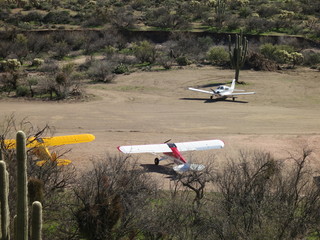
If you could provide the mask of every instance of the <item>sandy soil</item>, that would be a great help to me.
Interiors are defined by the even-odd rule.
[[[5,100],[0,101],[1,118],[14,113],[17,119],[27,117],[34,124],[41,127],[47,123],[56,128],[56,135],[91,133],[96,136],[96,140],[90,143],[72,145],[72,152],[68,153],[68,158],[72,159],[76,167],[81,170],[89,167],[92,159],[102,157],[107,153],[118,154],[117,145],[124,145],[160,143],[170,139],[174,142],[213,139],[222,139],[225,143],[225,148],[221,150],[205,151],[209,155],[216,154],[218,159],[223,160],[241,149],[269,151],[277,157],[286,158],[289,152],[298,151],[307,146],[314,150],[313,157],[314,164],[318,165],[320,160],[320,97],[319,72],[307,69],[300,69],[288,72],[267,72],[241,71],[240,76],[247,84],[243,86],[235,86],[249,91],[257,91],[255,95],[239,97],[236,102],[228,101],[210,101],[207,95],[186,90],[188,86],[210,89],[220,83],[229,83],[233,76],[233,71],[208,67],[198,68],[189,67],[185,69],[151,72],[138,72],[127,75],[118,76],[113,83],[91,85],[87,86],[87,92],[97,96],[97,100],[86,102],[35,102],[16,100]],[[145,167],[153,163],[153,155],[140,155],[139,160]],[[191,157],[203,162],[203,153],[192,153]],[[161,175],[161,171],[153,170],[155,175],[160,177],[166,185],[169,180]]]

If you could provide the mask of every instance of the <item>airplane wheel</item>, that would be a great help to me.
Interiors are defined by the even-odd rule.
[[[213,96],[210,96],[211,101],[213,98]]]
[[[160,160],[157,158],[155,158],[154,161],[155,165],[159,165]]]
[[[235,101],[235,98],[233,98],[233,101]]]

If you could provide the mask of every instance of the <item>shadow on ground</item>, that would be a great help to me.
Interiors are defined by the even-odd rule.
[[[223,102],[236,103],[248,103],[247,101],[243,101],[235,100],[235,101],[227,99],[226,100],[220,99],[215,99],[199,98],[180,98],[180,100],[188,100],[199,101],[203,101],[205,103]]]
[[[173,170],[172,165],[172,164],[161,165],[147,164],[141,164],[142,167],[148,172],[155,173],[159,173],[165,175],[167,175],[169,179],[170,178],[174,179],[176,177],[177,173]]]

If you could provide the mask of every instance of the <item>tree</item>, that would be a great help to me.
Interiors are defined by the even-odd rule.
[[[128,156],[112,156],[108,155],[99,161],[94,161],[92,169],[82,174],[73,189],[76,199],[78,207],[75,212],[75,218],[78,224],[80,234],[88,239],[121,239],[130,236],[133,238],[137,233],[137,221],[141,218],[141,214],[144,214],[143,207],[149,203],[156,189],[153,182],[147,174],[143,170],[139,169],[136,162]]]
[[[273,158],[269,153],[257,152],[240,152],[238,160],[231,159],[218,175],[215,181],[218,192],[221,192],[220,200],[216,201],[212,216],[212,221],[214,222],[213,229],[217,235],[222,239],[230,238],[235,239],[300,239],[304,238],[317,228],[320,220],[317,209],[320,207],[320,188],[315,183],[313,179],[313,174],[317,171],[309,167],[308,160],[311,156],[312,151],[306,148],[296,154],[292,154],[285,162]]]

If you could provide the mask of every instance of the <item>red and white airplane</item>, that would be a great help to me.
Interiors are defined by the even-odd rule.
[[[158,165],[160,161],[168,159],[172,161],[177,164],[173,169],[178,172],[184,172],[190,170],[199,171],[203,170],[206,166],[199,164],[194,164],[190,163],[182,156],[181,151],[195,151],[215,149],[220,149],[224,147],[224,142],[220,140],[207,140],[203,141],[186,142],[176,143],[151,144],[143,145],[121,146],[117,147],[119,151],[127,154],[140,153],[151,153],[158,156],[158,153],[162,153],[164,155],[160,157],[156,157],[154,161],[155,165]]]
[[[234,78],[230,87],[229,86],[221,85],[214,90],[215,89],[211,89],[211,91],[210,91],[199,89],[189,87],[188,89],[190,90],[204,93],[212,95],[210,97],[210,99],[216,98],[214,99],[220,99],[224,100],[228,98],[232,98],[234,102],[235,98],[236,98],[241,95],[251,95],[256,93],[254,92],[243,92],[244,90],[235,89],[235,80]],[[237,93],[234,91],[242,91],[241,93]]]

